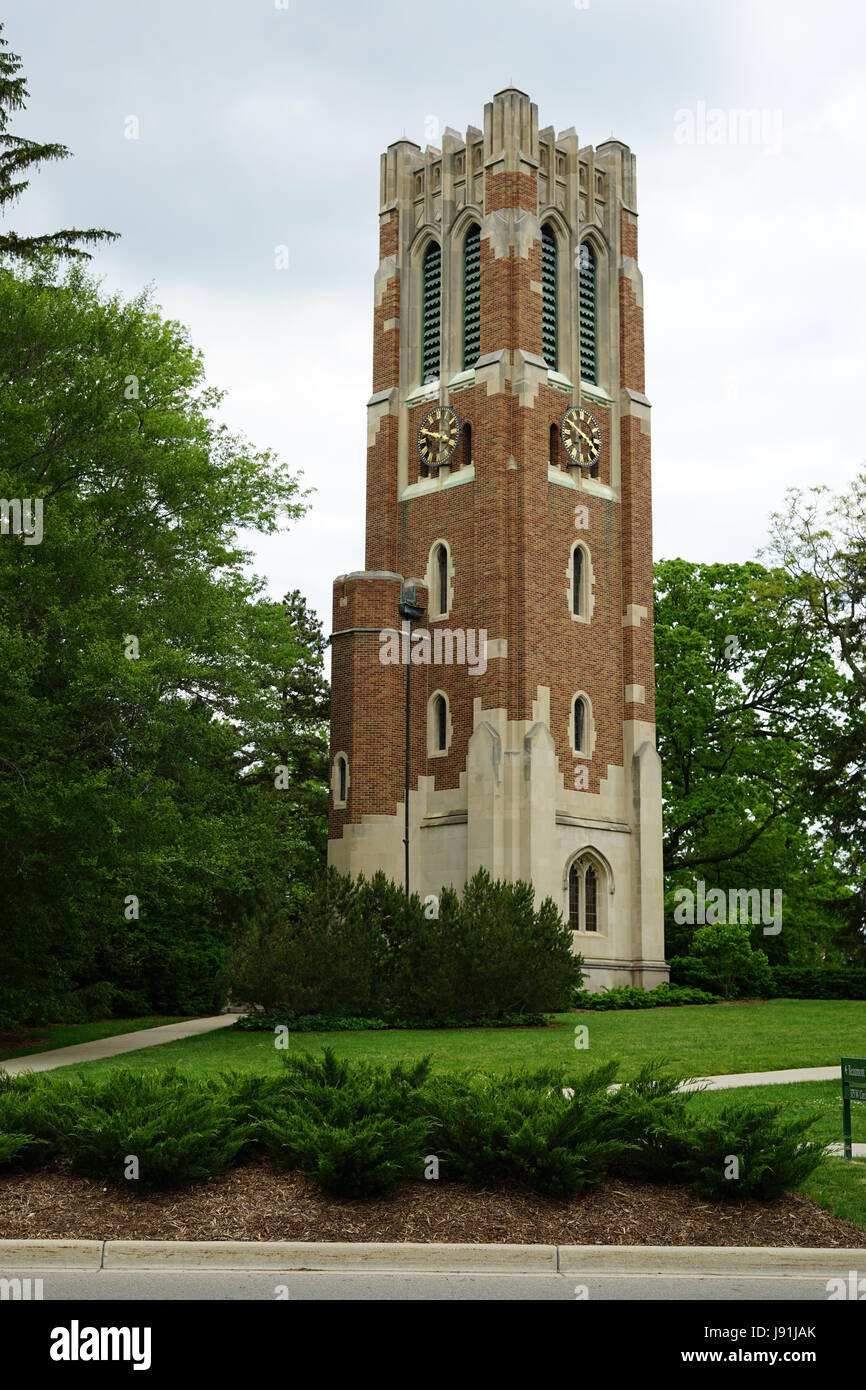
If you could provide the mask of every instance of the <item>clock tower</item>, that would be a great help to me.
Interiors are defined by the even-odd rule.
[[[574,130],[539,129],[537,107],[526,94],[509,87],[485,106],[484,129],[444,130],[441,149],[399,140],[380,157],[380,262],[374,278],[374,390],[368,402],[366,567],[334,581],[329,863],[352,875],[380,870],[402,884],[404,864],[407,666],[411,679],[408,822],[410,888],[424,896],[464,882],[483,866],[495,878],[532,881],[538,900],[550,895],[570,922],[593,988],[618,984],[656,985],[667,978],[663,946],[661,775],[655,740],[649,399],[645,396],[642,277],[638,268],[635,157],[619,140],[582,147]]]

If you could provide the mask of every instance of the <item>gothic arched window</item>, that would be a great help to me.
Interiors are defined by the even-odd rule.
[[[593,383],[597,382],[597,270],[596,255],[590,242],[584,241],[581,245],[579,255],[579,317],[580,339],[580,373],[583,380]]]
[[[546,223],[542,229],[542,348],[544,360],[549,368],[556,370],[558,365],[558,250],[556,236],[550,224]]]
[[[437,547],[436,560],[436,569],[438,613],[443,616],[448,610],[448,553],[445,545],[441,544]]]
[[[573,717],[574,725],[574,751],[579,752],[585,752],[586,720],[586,711],[585,702],[582,697],[576,697],[574,704],[574,713]]]
[[[572,561],[573,573],[572,612],[577,616],[584,616],[583,573],[583,566],[584,556],[582,548],[578,545],[574,548]]]
[[[348,783],[348,761],[345,754],[341,753],[335,758],[334,773],[332,781],[332,792],[336,806],[345,806],[347,801]]]
[[[573,863],[569,872],[569,923],[572,930],[576,931],[580,930],[580,875],[577,863]]]
[[[588,932],[597,932],[597,877],[595,869],[591,865],[586,868],[584,879],[584,918],[585,924],[584,929]]]
[[[437,243],[431,242],[424,255],[422,266],[422,355],[421,371],[422,382],[440,378],[441,304],[441,249]]]
[[[474,223],[466,233],[463,250],[463,341],[462,366],[465,371],[473,368],[480,354],[480,226]]]
[[[606,932],[606,909],[604,905],[604,892],[609,881],[606,872],[595,855],[587,853],[578,855],[570,866],[568,874],[568,912],[569,924],[572,930],[590,933]]]
[[[444,696],[436,696],[435,721],[435,729],[438,751],[445,751],[447,744],[447,706]]]
[[[448,752],[451,733],[450,726],[448,696],[440,689],[429,698],[427,709],[427,755],[433,758],[443,756]]]

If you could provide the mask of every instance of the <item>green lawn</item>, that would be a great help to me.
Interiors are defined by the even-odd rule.
[[[178,1016],[147,1016],[139,1018],[118,1019],[80,1024],[50,1024],[22,1030],[17,1034],[15,1043],[0,1049],[0,1062],[54,1049],[78,1044],[180,1021]],[[8,1037],[0,1032],[0,1040]]]
[[[314,1052],[329,1044],[339,1055],[380,1061],[414,1059],[429,1053],[437,1070],[471,1067],[496,1072],[513,1065],[533,1067],[547,1064],[584,1067],[615,1057],[621,1061],[620,1077],[629,1078],[650,1058],[662,1057],[669,1068],[685,1076],[838,1064],[842,1055],[866,1055],[866,1001],[777,1001],[758,1004],[717,1005],[599,1013],[585,1012],[558,1015],[553,1027],[538,1029],[401,1030],[349,1033],[293,1034],[290,1047]],[[172,1064],[204,1074],[215,1074],[226,1068],[273,1070],[280,1065],[273,1035],[221,1031],[85,1065],[90,1072],[119,1064],[145,1068]],[[578,1024],[588,1027],[588,1050],[574,1050],[574,1029]]]

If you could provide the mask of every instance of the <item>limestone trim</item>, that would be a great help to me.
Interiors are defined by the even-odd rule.
[[[389,255],[381,260],[374,275],[374,307],[378,308],[383,301],[389,283],[392,279],[399,278],[399,273],[396,255]]]
[[[625,614],[622,619],[622,627],[628,627],[632,626],[639,627],[643,619],[648,618],[648,610],[646,606],[641,605],[629,604]]]
[[[475,478],[475,469],[473,464],[459,469],[454,473],[449,473],[446,468],[439,468],[438,476],[425,478],[403,488],[399,495],[399,501],[406,501],[421,496],[474,482]]]

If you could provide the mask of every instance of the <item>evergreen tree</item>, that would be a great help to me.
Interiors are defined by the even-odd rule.
[[[68,159],[71,153],[66,146],[53,142],[38,142],[8,133],[8,125],[13,114],[25,108],[28,95],[25,77],[21,74],[21,57],[11,51],[2,33],[4,25],[0,22],[0,214],[5,218],[10,204],[14,203],[30,185],[29,173],[43,164]],[[72,228],[35,236],[21,236],[9,230],[0,230],[0,258],[8,257],[18,262],[32,262],[47,250],[67,258],[90,259],[90,254],[83,246],[116,239],[118,234],[102,229],[91,228],[84,230]]]

